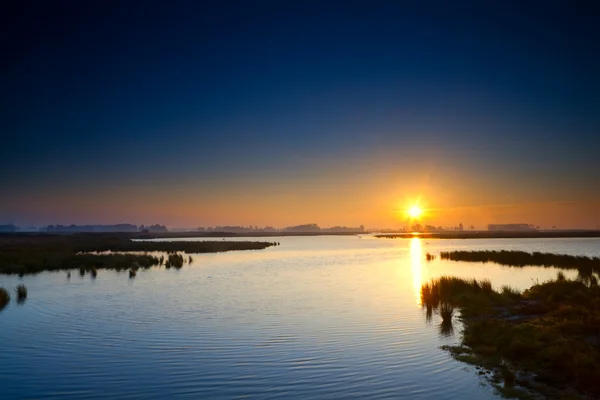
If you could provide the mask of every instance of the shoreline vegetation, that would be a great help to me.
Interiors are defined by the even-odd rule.
[[[198,241],[194,242],[174,241],[155,242],[151,241],[132,241],[140,235],[121,234],[84,233],[86,234],[57,235],[51,234],[8,234],[0,235],[0,274],[33,274],[45,271],[68,270],[79,270],[82,277],[88,271],[95,277],[98,269],[126,270],[132,267],[147,268],[163,264],[164,258],[142,253],[153,252],[169,252],[169,264],[177,268],[183,265],[183,256],[174,253],[210,253],[243,250],[259,250],[278,245],[278,242],[228,241]]]
[[[546,398],[551,399],[577,399],[600,398],[600,302],[600,288],[596,280],[568,280],[560,271],[554,280],[534,285],[522,293],[508,286],[495,291],[489,280],[469,280],[445,276],[421,286],[421,300],[428,322],[434,312],[441,317],[440,334],[452,332],[452,316],[455,308],[459,310],[463,328],[460,345],[454,346],[443,346],[456,360],[477,366],[480,375],[484,375],[503,396],[511,398],[530,399]]]
[[[543,238],[593,238],[600,237],[600,230],[563,230],[541,231],[533,230],[531,231],[457,231],[435,232],[410,232],[402,233],[380,234],[373,235],[377,238],[390,239],[401,239],[419,237],[426,239],[499,239],[503,238],[510,239]]]
[[[491,262],[506,266],[521,268],[528,266],[539,266],[547,268],[551,267],[568,270],[577,270],[581,279],[589,281],[596,284],[600,278],[600,257],[594,257],[578,256],[559,254],[535,252],[530,253],[522,251],[487,251],[461,251],[439,252],[440,259],[445,260],[468,262],[479,262],[484,263]]]

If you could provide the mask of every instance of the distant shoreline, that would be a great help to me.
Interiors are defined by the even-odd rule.
[[[367,235],[370,233],[362,232],[248,232],[244,233],[222,232],[161,232],[159,233],[141,233],[137,235],[133,234],[132,238],[141,239],[175,238],[212,238],[216,237],[220,238],[225,237],[275,237],[298,236],[342,236]]]
[[[387,239],[406,238],[421,237],[429,239],[499,239],[544,238],[593,238],[600,237],[600,230],[563,230],[559,231],[463,231],[411,233],[377,234],[373,236]]]
[[[600,230],[557,230],[553,231],[458,231],[436,232],[404,232],[390,233],[352,232],[247,232],[243,233],[223,232],[197,232],[191,231],[138,233],[128,232],[109,232],[97,233],[75,232],[54,232],[50,233],[42,232],[28,232],[0,233],[0,238],[17,237],[58,236],[112,236],[125,237],[131,239],[210,238],[235,238],[284,237],[333,236],[365,236],[388,239],[423,237],[429,239],[497,239],[504,238],[508,239],[531,238],[595,238],[600,237]]]

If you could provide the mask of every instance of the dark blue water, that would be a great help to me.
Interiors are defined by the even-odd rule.
[[[204,398],[224,399],[245,398],[263,399],[300,398],[331,399],[365,398],[442,399],[497,398],[492,389],[469,367],[453,360],[438,346],[459,340],[460,323],[455,324],[456,335],[448,337],[440,335],[436,317],[428,324],[418,303],[419,284],[441,274],[490,278],[496,286],[507,284],[522,288],[556,275],[556,270],[536,268],[517,269],[442,261],[426,262],[423,253],[458,248],[517,249],[600,256],[599,239],[504,240],[390,240],[350,237],[289,237],[276,239],[282,246],[259,251],[195,255],[193,263],[178,271],[159,268],[139,272],[137,278],[129,279],[127,274],[100,270],[96,280],[74,274],[69,281],[64,273],[47,273],[23,278],[0,276],[0,286],[12,289],[22,282],[28,286],[29,297],[23,306],[13,302],[0,313],[0,399],[5,399]]]

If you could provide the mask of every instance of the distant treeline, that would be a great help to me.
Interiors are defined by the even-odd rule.
[[[231,226],[201,227],[197,228],[197,232],[206,233],[213,233],[217,232],[222,233],[351,233],[360,233],[365,231],[364,226],[354,227],[336,226],[328,228],[322,228],[313,223],[311,224],[306,224],[286,227],[282,229],[279,229],[269,226],[262,228],[255,226]]]
[[[40,229],[41,232],[56,233],[98,233],[121,232],[167,232],[168,230],[165,226],[156,224],[148,226],[142,225],[139,226],[131,224],[117,224],[115,225],[49,225]]]
[[[163,225],[156,224],[152,225],[118,224],[110,225],[88,224],[90,225],[50,225],[40,228],[31,228],[21,229],[13,224],[8,225],[0,225],[0,233],[12,233],[20,231],[35,231],[51,233],[113,233],[117,232],[130,233],[138,232],[147,233],[165,233],[170,231]],[[326,228],[322,228],[313,223],[286,227],[281,229],[268,226],[260,228],[257,226],[228,226],[202,227],[189,231],[178,231],[183,233],[188,232],[197,232],[210,234],[217,233],[234,233],[238,234],[253,233],[361,233],[365,231],[364,226],[355,227],[337,226]]]
[[[6,224],[8,225],[0,225],[0,232],[5,233],[11,233],[16,232],[17,228],[15,225],[11,224]]]

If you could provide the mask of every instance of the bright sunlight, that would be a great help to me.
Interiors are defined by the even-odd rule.
[[[412,207],[408,209],[408,214],[411,218],[415,219],[420,217],[423,213],[423,210],[417,205],[413,205]]]

